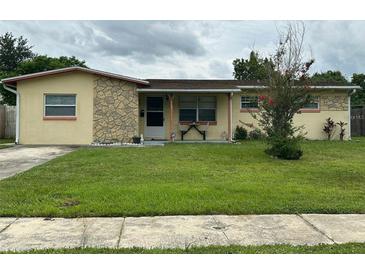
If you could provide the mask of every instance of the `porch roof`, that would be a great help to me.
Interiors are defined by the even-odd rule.
[[[145,92],[198,92],[211,93],[234,92],[240,92],[241,90],[237,85],[256,85],[260,83],[257,81],[249,81],[226,79],[228,80],[214,79],[205,79],[201,80],[195,79],[145,79],[149,82],[149,86],[142,87],[138,89],[138,91]]]
[[[163,92],[176,93],[180,92],[189,93],[198,92],[211,93],[234,92],[240,92],[244,89],[266,89],[267,87],[263,81],[255,80],[250,81],[246,80],[235,80],[229,79],[225,80],[219,79],[206,79],[202,80],[194,79],[145,79],[149,82],[149,86],[140,87],[137,91],[144,92]],[[316,82],[318,83],[313,83],[310,87],[314,89],[322,89],[345,90],[358,89],[361,87],[348,84],[344,84],[333,82]]]

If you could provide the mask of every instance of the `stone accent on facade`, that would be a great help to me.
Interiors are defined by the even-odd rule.
[[[138,135],[138,121],[139,117],[138,112],[138,95],[136,89],[136,85],[132,83],[120,80],[103,77],[99,77],[95,80],[94,93],[93,133],[93,138],[94,142],[131,142],[133,136]]]
[[[324,111],[333,111],[331,110],[340,111],[346,111],[348,108],[348,99],[347,95],[343,94],[329,94],[327,95],[321,95],[320,98],[320,109]]]

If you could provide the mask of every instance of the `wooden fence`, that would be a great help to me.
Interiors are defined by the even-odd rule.
[[[13,106],[0,105],[0,138],[15,138],[16,126],[16,108]]]
[[[355,136],[353,137],[360,136],[365,136],[365,106],[361,106],[363,107],[353,107],[351,110],[351,136]]]

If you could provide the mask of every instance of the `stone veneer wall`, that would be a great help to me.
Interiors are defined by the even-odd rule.
[[[134,135],[138,135],[138,121],[139,117],[138,112],[138,95],[136,89],[136,85],[132,83],[120,80],[104,77],[99,77],[95,80],[94,93],[93,133],[93,138],[94,142],[113,142],[117,141],[124,142],[131,142],[131,140]]]
[[[344,111],[348,110],[348,98],[347,94],[335,94],[331,95],[321,95],[320,98],[320,109],[324,111],[333,111],[331,110],[338,111]]]

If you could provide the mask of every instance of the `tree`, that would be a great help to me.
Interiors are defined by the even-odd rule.
[[[21,36],[17,38],[14,37],[12,33],[8,32],[1,36],[0,37],[0,73],[10,73],[14,71],[18,66],[22,62],[33,57],[35,55],[32,51],[32,46],[28,46],[28,41]]]
[[[31,59],[24,62],[20,63],[16,70],[16,74],[19,75],[32,73],[62,68],[74,66],[87,67],[84,60],[78,60],[75,56],[70,57],[62,56],[57,58],[53,57],[50,57],[46,55],[38,55]]]
[[[314,62],[313,58],[304,63],[303,58],[303,47],[305,31],[305,26],[298,24],[289,24],[286,33],[282,34],[279,44],[274,54],[271,59],[274,66],[266,66],[268,78],[266,79],[268,88],[265,95],[259,95],[259,112],[251,115],[258,120],[259,124],[266,134],[268,143],[270,147],[265,152],[278,158],[291,159],[299,159],[303,153],[300,147],[300,140],[303,138],[302,127],[295,127],[293,123],[294,115],[300,112],[304,105],[313,101],[311,94],[310,96],[309,77],[308,71]]]
[[[361,74],[358,74],[354,73],[352,77],[351,83],[355,85],[359,85],[362,89],[361,90],[357,90],[356,93],[351,96],[351,104],[354,105],[365,105],[365,74],[359,73]]]
[[[258,53],[253,51],[251,51],[249,59],[238,58],[233,61],[234,70],[233,75],[235,79],[240,80],[265,80],[267,77],[267,71],[266,67],[271,64],[270,60],[266,58],[260,58]]]
[[[343,84],[347,84],[349,83],[345,76],[344,77],[340,71],[334,71],[328,70],[327,72],[315,73],[311,78],[311,79],[313,83],[324,82],[336,83]]]
[[[1,36],[0,37],[0,79],[10,77],[16,75],[15,71],[18,66],[21,62],[25,61],[33,57],[32,46],[28,45],[28,41],[21,36],[17,38],[14,37],[12,33],[8,32]],[[4,103],[12,105],[15,105],[15,95],[4,89],[2,85],[0,85],[0,103]]]

